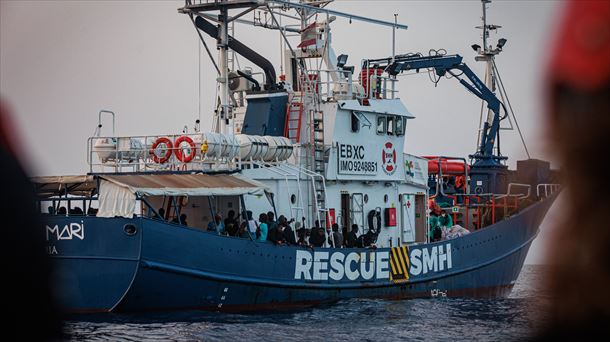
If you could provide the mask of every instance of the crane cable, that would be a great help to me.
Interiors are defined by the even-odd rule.
[[[515,115],[507,93],[505,89],[500,75],[494,59],[492,59],[493,68],[498,78],[499,83],[501,91],[504,93],[510,112],[515,122],[515,125],[518,131],[521,140],[529,160],[531,157],[525,141],[519,125]]]

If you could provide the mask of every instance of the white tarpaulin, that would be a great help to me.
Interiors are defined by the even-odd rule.
[[[269,193],[269,189],[261,183],[242,176],[225,174],[210,175],[204,174],[129,174],[125,175],[106,175],[100,176],[101,180],[99,194],[100,207],[97,217],[113,217],[117,216],[132,217],[136,203],[136,196],[217,196],[260,195]]]
[[[225,174],[208,175],[204,174],[136,174],[132,175],[107,175],[101,176],[101,178],[122,187],[128,188],[132,193],[142,196],[231,196],[248,194],[251,195],[262,195],[269,190],[261,183],[242,176]]]
[[[99,217],[117,217],[116,216],[129,218],[133,217],[136,204],[136,197],[134,193],[127,188],[118,185],[102,179],[100,180],[99,197],[99,209],[96,216]]]

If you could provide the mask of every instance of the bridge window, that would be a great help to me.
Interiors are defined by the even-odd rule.
[[[395,125],[394,127],[395,118],[392,116],[388,116],[387,119],[387,134],[390,135],[394,135],[395,131]],[[398,119],[397,117],[396,119]]]
[[[396,136],[403,136],[405,132],[405,130],[406,118],[397,116],[395,119],[395,132]]]
[[[378,135],[382,135],[386,134],[387,130],[387,120],[386,116],[381,116],[381,115],[377,117],[377,133]]]
[[[356,112],[352,112],[351,115],[351,131],[354,132],[359,132],[360,128],[360,120]]]

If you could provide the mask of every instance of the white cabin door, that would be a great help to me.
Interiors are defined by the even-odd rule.
[[[415,241],[416,237],[415,222],[415,195],[411,194],[403,193],[401,197],[400,209],[401,243],[409,243]]]
[[[362,193],[353,193],[351,196],[351,203],[350,210],[351,208],[350,218],[352,224],[357,224],[359,228],[359,233],[362,233],[364,230],[364,201]]]

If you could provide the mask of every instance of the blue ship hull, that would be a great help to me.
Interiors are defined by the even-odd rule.
[[[529,207],[514,216],[481,230],[456,239],[401,248],[357,249],[307,248],[283,246],[218,235],[145,218],[49,217],[46,228],[49,251],[58,268],[57,284],[63,305],[69,312],[93,312],[194,309],[243,312],[307,307],[349,298],[376,298],[399,299],[442,296],[455,297],[502,297],[508,295],[519,274],[531,243],[538,233],[538,228],[555,196]],[[127,234],[129,224],[136,227],[134,234]]]

